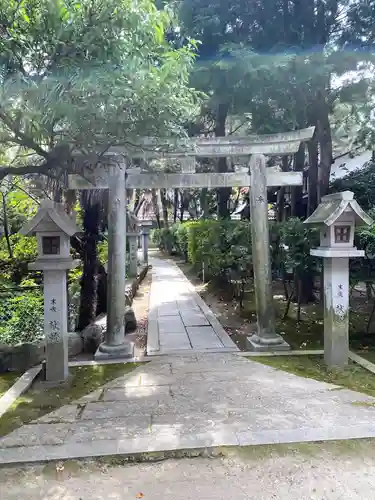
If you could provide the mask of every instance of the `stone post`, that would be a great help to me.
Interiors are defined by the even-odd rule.
[[[128,276],[131,277],[136,277],[137,275],[138,270],[137,259],[138,261],[137,250],[138,235],[139,234],[131,232],[133,233],[127,233],[127,235],[129,243],[129,255]]]
[[[44,270],[43,274],[44,292],[44,329],[46,345],[46,380],[58,382],[66,380],[68,376],[68,328],[67,313],[68,309],[67,304],[67,269],[61,270]]]
[[[272,282],[268,220],[267,182],[266,175],[266,164],[264,155],[252,155],[250,163],[251,187],[249,191],[250,202],[251,224],[252,250],[254,277],[254,284],[257,313],[257,333],[248,338],[249,346],[252,350],[260,351],[275,350],[285,350],[289,349],[289,345],[275,331],[275,321],[272,288]]]
[[[126,222],[126,197],[125,164],[122,163],[111,166],[111,171],[108,177],[108,267],[107,316],[107,329],[103,343],[99,345],[98,351],[95,355],[95,359],[99,359],[111,357],[124,357],[133,355],[133,345],[125,340],[125,296]]]
[[[341,367],[345,366],[348,362],[349,348],[349,257],[336,258],[324,258],[324,357],[326,364],[330,367],[336,366]]]

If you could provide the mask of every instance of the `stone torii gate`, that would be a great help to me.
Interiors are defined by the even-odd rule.
[[[266,168],[265,156],[289,154],[297,152],[301,142],[311,139],[315,128],[311,127],[303,130],[273,135],[169,141],[168,145],[163,146],[160,139],[144,139],[140,142],[127,148],[112,148],[109,153],[110,165],[102,165],[86,171],[81,175],[69,175],[69,189],[109,189],[108,226],[108,304],[107,331],[104,342],[99,346],[100,355],[115,356],[131,355],[130,348],[124,336],[126,225],[126,189],[161,188],[194,188],[249,187],[254,278],[257,313],[257,333],[248,339],[253,350],[288,349],[288,345],[275,330],[269,242],[268,219],[267,187],[302,185],[302,172],[280,172],[272,168]],[[195,157],[227,157],[230,156],[250,156],[250,172],[216,173],[195,173]],[[135,169],[127,169],[127,163],[130,158],[150,159],[152,158],[182,158],[182,173],[143,173]]]

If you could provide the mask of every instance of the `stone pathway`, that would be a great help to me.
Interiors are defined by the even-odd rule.
[[[375,437],[375,398],[310,379],[304,379],[229,353],[221,354],[193,353],[189,355],[156,358],[79,400],[16,430],[0,439],[0,464],[120,454],[130,454],[156,451],[236,445],[251,445],[356,438]]]
[[[0,467],[0,482],[4,500],[86,500],[134,500],[139,497],[148,500],[322,500],[373,500],[375,487],[375,455],[373,442],[354,441],[340,447],[333,443],[285,446],[281,447],[222,450],[228,455],[220,458],[198,458],[133,464],[107,462],[98,464],[93,461],[65,462],[63,471],[55,472],[56,464],[52,463],[21,467]]]
[[[237,347],[225,331],[209,308],[201,298],[176,264],[171,261],[154,258],[149,261],[153,265],[149,313],[147,355],[192,352],[214,352],[237,351]]]

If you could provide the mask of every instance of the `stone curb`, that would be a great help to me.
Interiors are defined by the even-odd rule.
[[[372,363],[364,358],[363,358],[357,354],[351,351],[349,353],[349,359],[350,359],[372,373],[375,374],[375,364]]]
[[[17,399],[29,388],[36,377],[40,372],[42,368],[42,365],[38,365],[31,368],[24,373],[0,399],[0,417],[4,414]]]
[[[58,460],[83,459],[106,457],[116,457],[130,462],[134,461],[138,462],[170,458],[177,455],[184,457],[192,453],[196,456],[213,454],[226,447],[239,447],[332,441],[375,438],[375,424],[373,425],[334,426],[326,428],[321,427],[263,431],[248,431],[236,432],[227,430],[203,433],[205,434],[169,437],[165,435],[160,439],[150,437],[142,437],[131,439],[103,440],[69,444],[22,447],[1,448],[0,461],[0,466],[20,464],[40,463]]]
[[[236,355],[246,357],[268,357],[283,356],[310,355],[323,355],[325,350],[290,350],[288,351],[266,351],[262,352],[250,351],[244,351],[233,353]]]

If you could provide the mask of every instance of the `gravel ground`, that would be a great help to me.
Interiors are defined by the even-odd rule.
[[[126,500],[141,498],[153,500],[227,500],[231,499],[240,500],[248,499],[265,500],[324,500],[375,499],[375,453],[374,440],[331,443],[242,448],[222,450],[224,456],[212,458],[191,458],[150,463],[127,464],[108,459],[101,463],[88,461],[82,462],[69,461],[62,464],[53,463],[22,468],[0,468],[0,500],[17,500],[25,498],[29,500]]]

